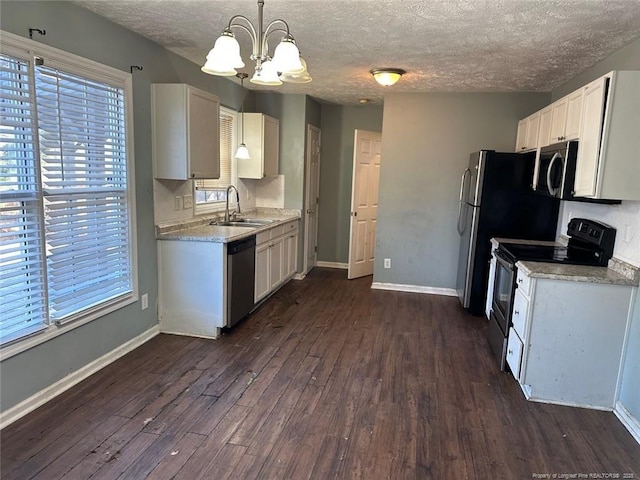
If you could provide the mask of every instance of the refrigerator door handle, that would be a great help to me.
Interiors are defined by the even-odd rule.
[[[472,172],[467,168],[464,172],[461,179],[460,191],[459,198],[459,208],[457,226],[457,230],[460,236],[464,233],[464,225],[461,226],[462,214],[463,205],[464,201],[464,191],[466,176]]]
[[[562,160],[562,158],[560,154],[556,152],[553,156],[548,166],[546,175],[547,181],[547,186],[549,193],[551,196],[555,196],[558,191],[558,188],[554,188],[551,184],[551,174],[553,166],[556,160]]]

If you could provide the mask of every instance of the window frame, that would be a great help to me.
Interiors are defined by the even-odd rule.
[[[125,107],[126,150],[127,160],[126,165],[129,253],[131,284],[131,291],[95,306],[87,308],[75,315],[68,321],[58,325],[47,316],[45,328],[32,334],[21,337],[0,346],[0,361],[4,360],[131,304],[139,301],[136,209],[133,104],[133,95],[132,74],[34,41],[2,30],[0,32],[2,39],[0,50],[4,54],[33,63],[35,57],[45,58],[45,64],[84,78],[113,85],[123,89]],[[39,143],[36,139],[36,153],[39,170]],[[44,197],[41,189],[38,193],[41,202]],[[35,93],[35,74],[33,78],[33,88]],[[40,221],[44,223],[44,209]],[[31,71],[35,73],[35,67],[31,66]],[[38,169],[38,182],[40,182],[40,174]],[[47,242],[44,234],[42,241]]]
[[[220,106],[220,115],[227,115],[233,118],[232,123],[231,148],[232,152],[231,161],[231,181],[230,185],[238,186],[237,165],[237,161],[233,155],[237,142],[238,121],[239,113],[225,106]],[[194,215],[203,215],[221,213],[225,211],[226,201],[203,203],[198,204],[195,200],[196,198],[196,184],[197,180],[194,179],[192,189],[193,189],[194,207]],[[229,204],[235,207],[236,203],[233,194]]]

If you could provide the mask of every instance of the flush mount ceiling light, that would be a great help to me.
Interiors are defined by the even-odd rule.
[[[233,16],[207,56],[205,65],[200,69],[205,73],[222,76],[236,76],[238,67],[242,69],[245,65],[240,55],[240,47],[232,30],[237,29],[243,30],[249,34],[252,44],[252,53],[249,58],[255,62],[254,76],[249,80],[255,84],[272,86],[281,85],[283,81],[293,83],[305,83],[312,80],[306,69],[306,63],[301,57],[295,41],[290,32],[287,22],[281,19],[275,19],[263,27],[263,16],[264,0],[258,0],[258,24],[257,29],[248,18],[242,15]],[[282,34],[280,42],[274,50],[273,57],[269,55],[268,38],[275,33]]]
[[[370,72],[376,81],[381,85],[386,86],[390,86],[396,83],[406,72],[405,70],[397,68],[378,68],[370,70]]]

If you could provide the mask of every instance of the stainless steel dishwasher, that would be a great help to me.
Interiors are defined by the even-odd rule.
[[[255,257],[256,237],[252,236],[247,238],[229,243],[227,247],[227,327],[231,327],[250,313],[254,306],[255,274]]]

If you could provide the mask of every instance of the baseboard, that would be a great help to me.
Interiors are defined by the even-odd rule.
[[[304,273],[296,273],[292,278],[295,280],[302,280],[306,278],[306,274]]]
[[[69,389],[111,363],[145,343],[160,333],[159,326],[155,326],[123,344],[58,381],[19,403],[13,407],[5,411],[0,413],[0,429],[2,429]]]
[[[316,267],[327,268],[344,269],[348,269],[348,263],[332,262],[320,261],[316,261]]]
[[[614,413],[625,427],[629,431],[636,441],[636,442],[640,444],[640,420],[636,418],[618,401],[615,406]]]
[[[457,293],[455,289],[444,288],[423,286],[376,282],[372,282],[371,289],[396,291],[413,293],[417,293],[448,296],[457,296]]]

